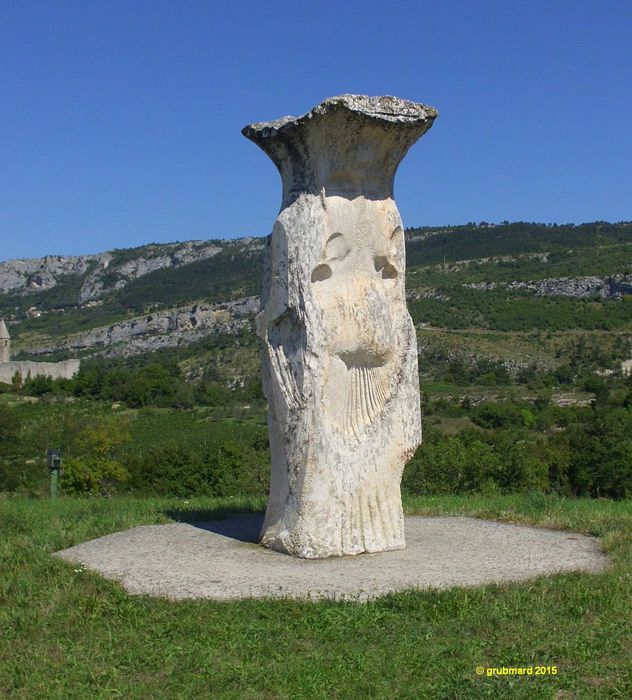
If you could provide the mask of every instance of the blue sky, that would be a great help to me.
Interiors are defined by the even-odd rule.
[[[280,179],[271,161],[239,132],[245,124],[305,112],[326,97],[342,93],[391,94],[429,104],[440,110],[433,129],[408,153],[396,176],[396,197],[406,226],[509,220],[561,222],[632,220],[632,2],[628,0],[494,0],[265,2],[172,0],[3,0],[0,4],[0,259],[94,252],[152,242],[268,234],[280,205]]]

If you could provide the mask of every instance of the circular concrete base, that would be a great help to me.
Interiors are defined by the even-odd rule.
[[[57,556],[83,565],[121,583],[128,592],[180,599],[194,598],[227,599],[274,597],[347,599],[362,601],[399,590],[481,585],[492,582],[517,581],[547,574],[569,571],[600,572],[608,565],[597,539],[565,531],[556,531],[464,517],[406,517],[406,550],[318,560],[299,559],[263,548],[256,544],[262,521],[261,516],[238,516],[226,520],[191,524],[180,523],[138,527],[90,541],[59,552]]]

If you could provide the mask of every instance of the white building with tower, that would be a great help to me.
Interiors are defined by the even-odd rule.
[[[0,319],[0,382],[11,384],[17,372],[23,381],[30,377],[47,376],[53,379],[65,378],[70,379],[79,371],[80,360],[73,359],[55,362],[11,361],[10,356],[10,336],[4,319]]]

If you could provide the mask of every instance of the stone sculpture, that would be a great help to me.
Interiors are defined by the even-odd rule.
[[[257,331],[263,342],[263,388],[269,403],[269,428],[272,462],[270,494],[260,544],[299,557],[316,558],[405,548],[400,486],[403,467],[421,441],[420,403],[415,329],[406,308],[404,282],[405,258],[403,225],[392,195],[395,172],[406,152],[431,126],[437,114],[433,108],[393,97],[343,95],[328,99],[303,116],[246,126],[241,132],[265,151],[279,169],[283,185],[282,207],[270,237],[261,313],[257,318]]]

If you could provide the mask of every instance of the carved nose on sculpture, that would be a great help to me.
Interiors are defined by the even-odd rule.
[[[347,367],[382,367],[393,357],[395,341],[393,309],[389,297],[389,290],[384,288],[383,282],[368,272],[348,276],[329,296],[320,299],[324,313],[322,318],[328,333],[330,352],[341,359]]]

